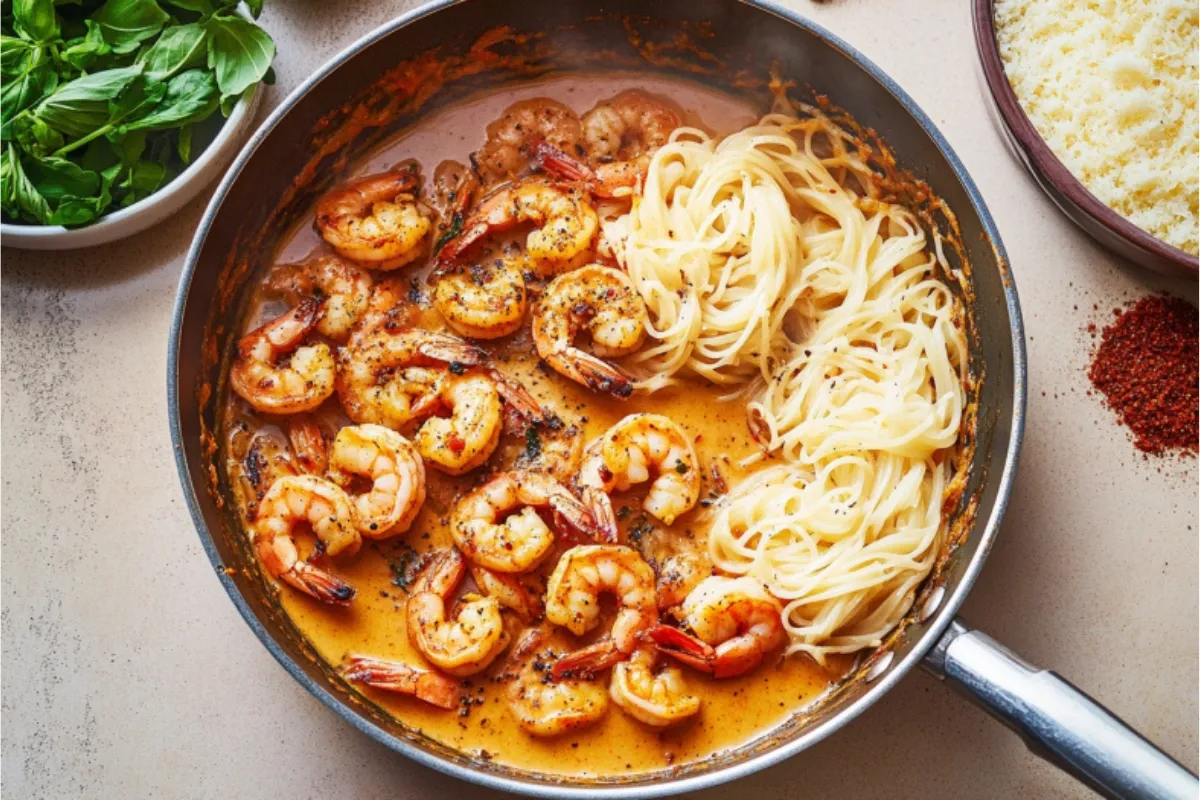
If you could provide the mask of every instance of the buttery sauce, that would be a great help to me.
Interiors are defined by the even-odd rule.
[[[466,753],[514,767],[585,778],[655,770],[700,759],[743,744],[780,723],[823,693],[849,668],[849,662],[830,672],[803,658],[785,658],[775,652],[759,668],[737,678],[718,681],[684,668],[688,689],[703,701],[700,713],[682,725],[662,731],[641,724],[613,704],[600,724],[553,738],[536,738],[522,731],[508,708],[505,685],[497,680],[506,656],[463,683],[465,701],[458,710],[445,711],[408,696],[354,687],[407,726]],[[695,383],[621,401],[593,393],[540,365],[526,324],[516,335],[480,343],[506,375],[522,383],[539,402],[590,441],[627,414],[647,410],[670,417],[691,436],[701,465],[702,503],[668,529],[642,512],[640,492],[614,495],[624,541],[645,554],[705,549],[707,506],[747,474],[737,462],[756,451],[741,402],[722,400],[718,387]],[[334,666],[353,653],[423,665],[424,661],[409,642],[405,627],[405,585],[421,553],[453,545],[447,522],[455,500],[495,472],[520,463],[542,444],[507,435],[487,465],[456,479],[427,468],[428,496],[420,515],[408,532],[382,542],[364,541],[361,552],[349,559],[324,559],[325,566],[358,590],[349,608],[328,607],[283,585],[279,590],[282,607],[321,657]],[[759,111],[734,97],[688,83],[643,75],[567,76],[506,89],[433,113],[362,162],[354,174],[376,173],[400,161],[416,159],[427,184],[435,166],[447,158],[468,164],[469,154],[483,144],[485,126],[517,99],[550,96],[581,112],[625,88],[640,88],[677,108],[684,122],[722,135],[755,121]],[[287,458],[281,419],[264,417],[231,392],[225,400],[224,440],[226,468],[244,519],[252,512],[252,498],[244,489],[244,460],[251,437],[263,435],[277,442],[276,457]],[[308,220],[286,236],[276,254],[276,263],[294,262],[327,250]],[[251,297],[242,328],[247,332],[287,309],[260,291]],[[552,643],[562,652],[587,644],[608,630],[602,623],[593,634],[577,639],[562,630]],[[347,424],[334,395],[317,413],[329,427]],[[400,269],[402,278],[414,277],[414,293],[425,291],[424,266]],[[436,330],[447,329],[426,303],[417,324]],[[545,579],[566,544],[561,544],[538,571]],[[508,621],[515,639],[520,629],[515,618]],[[302,555],[313,549],[301,534]]]

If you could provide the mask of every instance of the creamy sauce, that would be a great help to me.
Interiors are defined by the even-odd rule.
[[[762,667],[738,678],[718,681],[685,669],[689,690],[702,698],[702,711],[686,724],[661,732],[639,723],[613,705],[601,724],[552,739],[537,739],[521,730],[508,708],[504,686],[493,679],[502,669],[504,657],[464,685],[471,702],[458,711],[444,711],[407,696],[366,689],[363,694],[408,726],[456,748],[503,764],[555,774],[596,777],[659,769],[739,746],[777,725],[821,694],[840,676],[803,659],[770,655]],[[640,494],[616,495],[613,500],[622,520],[622,536],[649,556],[675,550],[704,550],[707,524],[705,506],[746,474],[736,463],[757,449],[747,430],[742,402],[721,400],[718,388],[697,383],[622,402],[595,394],[540,366],[526,325],[517,335],[483,343],[503,372],[524,384],[542,405],[577,427],[588,442],[629,412],[652,411],[670,417],[694,439],[703,477],[701,505],[667,529],[640,511]],[[349,559],[334,560],[329,569],[359,590],[350,608],[330,608],[284,586],[279,592],[282,606],[322,658],[335,665],[352,653],[424,664],[405,634],[403,573],[415,554],[452,545],[447,520],[455,499],[494,471],[510,467],[529,445],[507,435],[486,466],[458,479],[428,470],[428,500],[408,533],[381,543],[365,542],[361,553]],[[427,183],[436,165],[447,158],[463,162],[483,143],[485,125],[518,99],[551,96],[580,112],[625,88],[640,88],[676,106],[684,122],[720,134],[741,128],[757,119],[758,110],[730,96],[692,84],[639,75],[571,76],[503,90],[431,114],[360,164],[355,174],[372,174],[403,160],[417,159]],[[238,491],[246,449],[252,435],[269,435],[278,445],[276,458],[289,458],[279,420],[257,415],[232,393],[226,400],[225,439],[227,466],[242,513],[249,512],[251,497]],[[326,249],[307,221],[288,235],[278,250],[276,263],[295,261]],[[247,332],[285,309],[275,300],[254,296],[242,328]],[[334,396],[318,414],[332,427],[347,423]],[[576,641],[564,632],[555,642],[565,648],[581,646],[607,631],[602,624],[594,634]],[[444,330],[435,311],[422,311],[419,325]],[[424,276],[424,268],[408,268],[401,275]],[[556,559],[553,554],[540,571],[544,579]]]

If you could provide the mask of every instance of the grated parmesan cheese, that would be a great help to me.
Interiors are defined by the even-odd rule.
[[[1032,123],[1056,155],[1096,197],[1137,226],[1164,241],[1193,254],[1198,254],[1198,200],[1200,196],[1200,123],[1197,109],[1198,59],[1198,14],[1196,0],[995,0],[995,16],[998,45],[1010,83]]]

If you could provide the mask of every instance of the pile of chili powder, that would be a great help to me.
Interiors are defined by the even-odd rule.
[[[1093,385],[1105,396],[1107,403],[1117,414],[1120,422],[1132,431],[1135,447],[1149,454],[1163,454],[1168,452],[1197,453],[1200,406],[1198,402],[1198,309],[1182,299],[1161,295],[1143,298],[1124,309],[1115,309],[1116,319],[1102,331],[1099,346],[1093,356],[1088,375]]]

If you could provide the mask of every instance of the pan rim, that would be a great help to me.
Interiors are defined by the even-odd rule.
[[[804,733],[744,761],[704,774],[635,785],[565,784],[525,780],[483,772],[450,761],[392,735],[352,711],[351,707],[312,678],[287,654],[254,613],[230,576],[224,574],[222,560],[201,510],[184,447],[178,379],[184,317],[199,256],[216,215],[246,164],[291,109],[316,85],[367,46],[424,17],[456,4],[460,0],[434,0],[370,31],[339,52],[296,87],[252,134],[222,179],[207,206],[188,250],[173,308],[168,341],[167,376],[168,421],[177,471],[187,507],[208,559],[243,620],[280,665],[309,692],[349,724],[382,745],[439,772],[486,787],[538,798],[654,798],[714,787],[771,767],[823,740],[857,718],[907,675],[942,636],[964,601],[990,552],[1010,497],[1023,437],[1027,396],[1027,370],[1023,323],[1016,288],[998,229],[976,185],[947,140],[917,103],[874,62],[833,33],[803,16],[768,0],[735,0],[740,4],[767,12],[823,40],[863,70],[897,100],[943,155],[968,197],[995,252],[1001,270],[1005,304],[1010,320],[1013,379],[1012,417],[1003,468],[997,478],[997,494],[974,555],[910,652],[882,675],[861,697]]]

